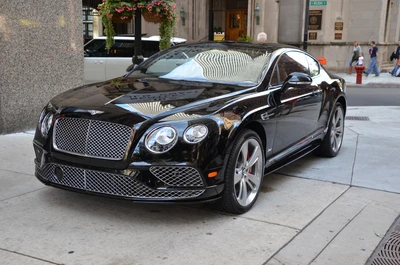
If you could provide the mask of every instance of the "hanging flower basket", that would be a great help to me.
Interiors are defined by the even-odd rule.
[[[111,19],[113,23],[119,23],[117,24],[124,23],[128,23],[132,21],[133,17],[134,16],[128,16],[130,17],[118,15],[114,14]]]
[[[102,0],[102,3],[97,6],[104,26],[104,32],[107,37],[106,42],[106,49],[109,50],[115,42],[114,38],[115,34],[113,23],[129,23],[135,16],[138,9],[142,10],[141,14],[147,22],[157,23],[161,25],[159,26],[160,44],[160,50],[167,48],[171,45],[170,39],[172,38],[173,31],[173,27],[175,24],[177,16],[175,12],[176,5],[174,0]]]
[[[152,12],[151,12],[146,8],[142,8],[142,15],[144,19],[148,22],[159,24],[160,23],[164,20],[163,19],[160,15],[155,14]]]

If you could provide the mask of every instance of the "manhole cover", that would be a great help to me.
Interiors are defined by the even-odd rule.
[[[366,121],[370,121],[369,117],[363,116],[346,116],[346,118],[344,119],[349,120],[353,120]]]
[[[369,259],[365,265],[399,265],[400,263],[400,217],[398,217],[378,246]]]

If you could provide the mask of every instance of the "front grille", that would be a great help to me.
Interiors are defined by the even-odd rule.
[[[197,197],[204,193],[205,189],[199,190],[158,190],[148,187],[140,182],[129,176],[89,170],[78,168],[53,164],[46,164],[46,166],[41,169],[36,165],[37,173],[43,178],[53,183],[65,186],[82,190],[104,194],[128,197],[139,199],[184,199]],[[55,173],[57,167],[61,169],[63,173],[62,178],[58,178]]]
[[[203,180],[199,172],[195,168],[189,167],[165,166],[154,166],[150,168],[150,172],[156,177],[163,182],[169,186],[176,187],[187,187],[202,186],[204,185]]]
[[[132,127],[108,122],[93,120],[73,118],[61,118],[56,121],[54,129],[54,146],[56,150],[68,153],[84,156],[103,159],[114,160],[122,160],[126,152],[132,133]]]

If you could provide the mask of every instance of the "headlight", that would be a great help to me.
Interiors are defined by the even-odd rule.
[[[44,117],[46,113],[46,108],[44,108],[41,113],[39,117],[39,122],[38,120],[39,124],[39,128],[41,123],[42,122]]]
[[[41,124],[40,130],[43,137],[47,137],[52,124],[53,119],[53,115],[52,113],[48,113],[43,119],[43,120]]]
[[[148,134],[145,141],[145,145],[148,150],[154,153],[163,153],[168,151],[176,144],[178,137],[177,138],[177,133],[175,129],[171,127],[161,127],[154,130]]]
[[[207,136],[208,132],[208,128],[204,125],[196,125],[188,128],[184,133],[184,140],[189,143],[192,144],[198,143],[204,139]]]

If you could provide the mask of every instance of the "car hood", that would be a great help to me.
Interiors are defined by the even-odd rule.
[[[59,95],[52,99],[51,102],[56,108],[58,113],[68,115],[86,115],[90,117],[96,116],[100,119],[132,125],[148,120],[177,120],[206,115],[216,112],[235,98],[255,91],[254,87],[223,84],[186,81],[179,81],[155,78],[137,79],[121,77],[106,82],[83,86],[70,90]]]

